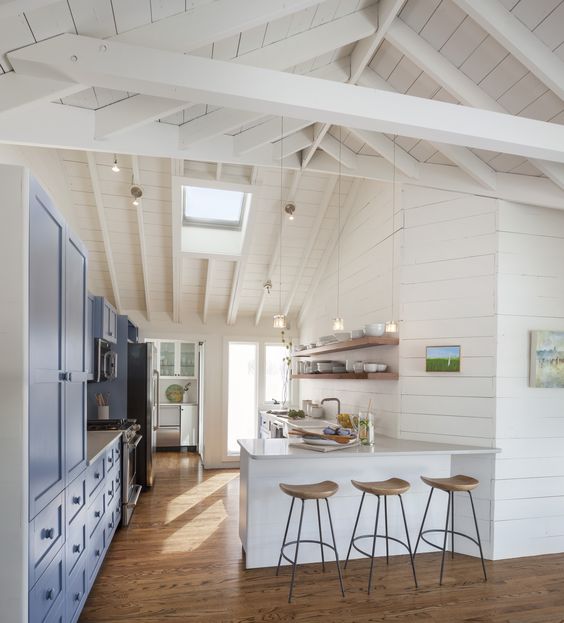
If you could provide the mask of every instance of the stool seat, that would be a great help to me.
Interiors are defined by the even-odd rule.
[[[299,485],[280,483],[279,485],[282,491],[290,496],[303,500],[314,499],[325,499],[334,495],[338,490],[338,484],[332,481],[324,481],[318,483]]]
[[[463,475],[458,475],[448,478],[432,478],[421,476],[422,481],[432,487],[448,492],[466,492],[471,491],[479,485],[479,481],[477,479]]]
[[[410,483],[400,478],[391,478],[385,481],[363,482],[352,480],[351,479],[352,485],[361,491],[378,496],[396,495],[400,495],[406,492],[410,489]]]

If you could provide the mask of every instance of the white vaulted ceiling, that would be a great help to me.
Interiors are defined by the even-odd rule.
[[[211,105],[209,101],[179,101],[138,90],[128,91],[116,80],[102,84],[66,82],[41,81],[57,69],[56,62],[32,57],[37,43],[68,33],[139,46],[139,54],[153,47],[242,66],[258,67],[275,72],[284,72],[454,104],[456,109],[477,108],[550,123],[557,128],[564,123],[564,0],[285,0],[30,0],[0,3],[0,141],[58,147],[74,206],[80,218],[80,234],[90,248],[91,288],[115,301],[124,310],[160,313],[223,314],[232,324],[239,315],[257,319],[278,310],[280,177],[280,148],[284,150],[284,200],[293,199],[298,209],[295,222],[286,221],[283,237],[282,305],[292,316],[298,313],[335,239],[337,205],[336,174],[342,170],[341,203],[345,202],[355,178],[392,179],[391,162],[396,165],[400,181],[443,187],[461,184],[465,190],[515,198],[524,188],[564,206],[564,159],[557,162],[520,155],[517,150],[502,151],[399,134],[394,156],[393,134],[324,123],[285,116],[283,145],[280,116]],[[184,256],[175,264],[171,203],[171,177],[180,167],[186,176],[256,184],[253,202],[254,224],[241,259]],[[132,206],[129,189],[136,170],[145,194],[139,211]],[[270,296],[264,296],[263,284],[269,277],[276,287]],[[110,171],[115,151],[119,153],[120,173]]]

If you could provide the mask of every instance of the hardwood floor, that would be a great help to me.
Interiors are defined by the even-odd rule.
[[[295,599],[291,605],[287,603],[289,576],[286,568],[277,579],[272,568],[245,571],[238,533],[238,471],[203,471],[195,455],[183,453],[158,453],[157,458],[157,480],[153,491],[143,494],[130,527],[118,531],[81,617],[80,623],[124,623],[193,622],[204,623],[296,621],[303,622],[346,622],[405,621],[443,623],[473,622],[550,623],[564,622],[564,555],[543,556],[487,563],[489,582],[483,583],[479,560],[459,555],[446,562],[444,587],[436,586],[441,554],[427,554],[416,557],[420,590],[414,589],[408,560],[404,557],[393,557],[388,568],[379,558],[375,567],[375,587],[369,597],[366,590],[369,560],[353,560],[345,573],[346,599],[340,598],[334,564],[322,575],[321,565],[309,565],[298,570]]]

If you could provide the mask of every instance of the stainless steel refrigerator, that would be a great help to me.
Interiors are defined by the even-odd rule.
[[[150,343],[129,343],[128,348],[128,357],[127,408],[128,418],[136,419],[141,428],[139,432],[143,437],[137,450],[136,465],[137,482],[144,487],[151,487],[154,482],[154,457],[156,450],[156,439],[159,416],[159,377],[157,356],[155,344]]]

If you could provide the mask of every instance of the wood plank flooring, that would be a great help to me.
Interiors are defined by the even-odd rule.
[[[153,491],[143,494],[130,527],[118,531],[85,607],[79,623],[123,623],[196,622],[200,623],[309,622],[385,622],[450,623],[466,622],[509,623],[564,623],[564,555],[542,556],[487,563],[489,582],[483,583],[479,560],[459,555],[446,562],[444,587],[437,586],[440,554],[427,554],[416,557],[420,590],[414,590],[408,558],[392,557],[388,568],[380,558],[375,567],[375,586],[369,597],[366,590],[369,559],[352,561],[345,573],[346,599],[340,598],[334,564],[328,565],[324,575],[320,565],[309,565],[298,570],[295,598],[292,604],[286,603],[290,576],[286,568],[277,579],[273,569],[245,570],[238,533],[238,471],[203,471],[196,456],[184,453],[157,453],[157,481]]]

